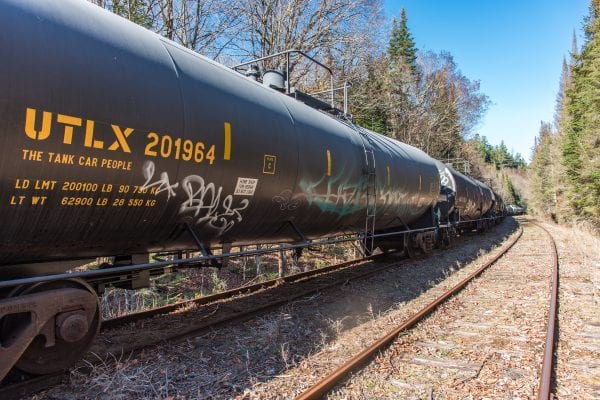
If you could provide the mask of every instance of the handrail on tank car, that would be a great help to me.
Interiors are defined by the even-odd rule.
[[[327,91],[331,93],[330,103],[332,108],[335,108],[334,101],[334,75],[332,69],[300,50],[291,49],[251,60],[231,67],[231,69],[236,70],[244,66],[255,64],[261,61],[278,57],[284,55],[286,56],[286,85],[285,90],[287,95],[291,93],[290,81],[289,77],[290,73],[290,54],[299,54],[326,70],[330,76],[330,89]]]
[[[343,109],[344,115],[348,118],[352,119],[352,117],[348,112],[348,89],[353,86],[350,82],[346,81],[345,81],[342,87],[335,88],[321,91],[308,93],[311,96],[313,96],[325,93],[340,91],[343,91]]]

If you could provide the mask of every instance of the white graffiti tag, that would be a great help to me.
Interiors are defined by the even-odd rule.
[[[175,190],[179,185],[179,183],[171,184],[167,172],[161,172],[160,179],[155,182],[150,183],[155,173],[155,166],[154,162],[150,161],[146,161],[143,166],[143,175],[146,180],[142,187],[142,191],[155,186],[157,187],[155,194],[158,194],[162,192],[167,191],[168,196],[167,201],[171,198],[176,196]]]
[[[187,200],[183,202],[180,208],[180,213],[193,212],[197,224],[205,223],[212,228],[218,230],[220,235],[226,232],[234,226],[236,222],[241,222],[243,218],[240,212],[247,208],[249,204],[249,199],[242,199],[238,207],[233,207],[233,197],[231,194],[222,198],[222,186],[217,189],[213,182],[206,184],[202,177],[195,175],[189,175],[181,181],[182,188],[187,195]]]
[[[305,196],[303,194],[299,194],[292,196],[292,189],[287,189],[272,198],[272,201],[278,204],[281,211],[287,210],[292,211],[298,208],[301,204],[302,200]]]
[[[176,189],[183,190],[186,199],[180,205],[179,214],[192,213],[196,224],[202,224],[217,231],[219,236],[229,230],[237,223],[242,221],[241,211],[245,210],[250,204],[248,199],[242,199],[235,208],[233,194],[223,196],[223,186],[216,187],[214,183],[206,183],[203,177],[196,175],[190,175],[184,178],[179,182],[171,183],[167,172],[162,172],[159,179],[152,183],[156,170],[155,164],[151,161],[146,161],[143,166],[143,174],[145,182],[141,190],[156,187],[155,195],[167,191],[167,200],[177,196]]]

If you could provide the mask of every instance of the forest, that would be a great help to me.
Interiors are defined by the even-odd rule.
[[[552,122],[542,121],[536,141],[529,170],[531,179],[531,190],[530,209],[537,215],[550,218],[559,223],[577,223],[586,226],[597,234],[600,230],[600,38],[600,0],[592,0],[589,7],[589,13],[584,22],[584,43],[579,47],[574,33],[570,55],[563,59],[562,72],[558,86],[555,114]]]
[[[504,142],[493,145],[476,130],[492,101],[481,91],[479,82],[464,75],[450,52],[420,51],[410,31],[408,17],[404,10],[392,22],[385,19],[382,0],[270,0],[230,2],[221,0],[89,0],[95,3],[223,64],[230,65],[291,49],[304,51],[333,69],[336,87],[349,86],[347,107],[355,122],[372,130],[412,145],[491,185],[507,202],[527,206],[530,213],[562,223],[580,222],[597,231],[600,226],[600,176],[598,151],[600,139],[600,49],[600,0],[591,0],[588,16],[584,22],[585,40],[580,50],[575,42],[568,58],[564,60],[554,122],[542,122],[529,166],[521,154],[512,154]],[[292,58],[290,83],[306,92],[317,93],[328,89],[329,77],[298,58]],[[276,58],[263,62],[262,69],[283,68],[283,58]],[[335,103],[342,107],[342,92],[336,91]]]

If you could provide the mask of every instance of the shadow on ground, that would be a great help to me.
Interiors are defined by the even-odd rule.
[[[371,320],[401,304],[415,299],[460,268],[497,246],[519,226],[513,218],[507,218],[498,226],[481,235],[466,235],[458,239],[449,250],[435,250],[428,258],[419,261],[401,260],[397,266],[378,275],[357,281],[294,301],[276,310],[242,323],[228,325],[176,345],[166,345],[137,355],[134,359],[121,355],[96,367],[90,375],[73,371],[69,383],[55,388],[44,394],[45,398],[162,398],[172,396],[176,398],[230,398],[240,394],[260,382],[264,382],[284,373],[286,369],[299,364],[303,359],[329,345],[344,331]]]

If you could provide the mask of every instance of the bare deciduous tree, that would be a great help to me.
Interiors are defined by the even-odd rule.
[[[434,157],[443,158],[457,156],[463,139],[467,138],[474,127],[480,120],[488,105],[488,98],[479,92],[479,83],[470,81],[458,69],[450,54],[443,52],[439,54],[430,52],[419,55],[416,74],[408,64],[399,61],[391,65],[384,60],[375,65],[377,72],[369,85],[361,89],[362,95],[353,102],[354,109],[362,116],[384,119],[384,133],[397,139],[420,148]],[[369,108],[380,110],[375,113],[369,112]]]
[[[88,0],[98,5],[114,12],[154,31],[189,48],[211,57],[216,58],[228,47],[239,31],[242,20],[242,13],[238,3],[222,0]]]
[[[233,41],[235,55],[245,58],[257,58],[278,53],[285,50],[294,49],[307,52],[331,65],[343,65],[347,68],[366,50],[373,50],[365,46],[368,36],[374,37],[373,32],[377,30],[381,15],[381,0],[245,0],[243,7],[243,21],[239,37]],[[280,59],[264,63],[263,68],[281,68],[284,60]],[[290,59],[292,70],[299,65],[300,59]],[[303,75],[308,72],[299,67],[296,75]],[[370,30],[371,34],[365,34]]]
[[[416,144],[425,151],[430,154],[441,158],[457,156],[462,139],[466,139],[486,111],[488,104],[488,98],[479,92],[479,82],[474,82],[465,77],[458,69],[451,55],[445,51],[439,54],[429,52],[419,56],[420,77],[417,81],[417,87],[415,91],[416,109],[421,111],[413,112],[412,119],[415,123],[411,129],[417,139]]]
[[[211,57],[216,58],[227,49],[239,31],[242,21],[241,9],[238,3],[230,1],[216,0],[157,0],[158,4],[155,9],[159,10],[159,23],[155,27],[155,31],[189,48]]]

